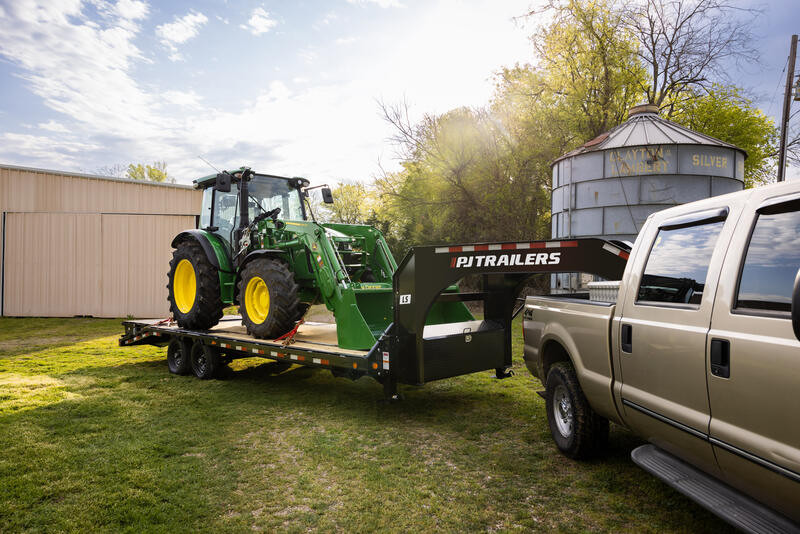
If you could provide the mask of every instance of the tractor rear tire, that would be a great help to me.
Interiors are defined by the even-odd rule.
[[[173,254],[168,275],[168,299],[173,317],[181,328],[207,330],[216,325],[223,315],[223,304],[221,300],[218,271],[210,262],[200,244],[195,241],[184,241],[179,243]]]
[[[294,326],[300,304],[298,296],[298,287],[292,273],[284,262],[270,258],[258,258],[249,262],[242,271],[238,289],[242,322],[249,334],[262,339],[273,339],[290,331]]]

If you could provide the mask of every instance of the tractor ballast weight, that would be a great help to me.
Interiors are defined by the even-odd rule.
[[[260,338],[276,337],[287,332],[311,305],[323,304],[335,315],[338,346],[343,349],[366,350],[372,347],[393,321],[395,300],[392,282],[397,265],[381,232],[370,226],[316,222],[306,208],[309,182],[303,178],[287,178],[256,173],[244,167],[231,173],[225,172],[195,180],[196,187],[203,190],[203,205],[199,227],[179,233],[171,243],[175,250],[168,275],[169,300],[174,317],[183,329],[209,329],[222,317],[222,307],[238,304],[248,332]],[[463,302],[438,302],[428,319],[430,324],[470,320],[472,316]],[[329,189],[323,189],[323,200],[333,201]]]

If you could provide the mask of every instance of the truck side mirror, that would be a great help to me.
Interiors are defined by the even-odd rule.
[[[330,188],[326,187],[321,189],[321,193],[322,197],[324,203],[329,204],[333,204],[334,202],[333,196]]]
[[[795,278],[792,295],[791,312],[792,325],[794,333],[797,339],[800,340],[800,269]]]
[[[214,187],[215,190],[222,192],[231,192],[231,176],[228,172],[217,173],[216,181]]]

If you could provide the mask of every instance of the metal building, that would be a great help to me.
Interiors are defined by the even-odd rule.
[[[557,159],[552,165],[553,178],[552,205],[552,235],[553,239],[573,237],[597,237],[633,241],[649,214],[667,207],[743,189],[745,152],[737,147],[659,117],[657,105],[641,105],[631,109],[627,121]]]
[[[184,185],[161,184],[4,165],[0,165],[0,316],[34,316],[159,317],[168,315],[166,275],[171,254],[170,240],[181,230],[195,227],[201,204],[201,192]]]

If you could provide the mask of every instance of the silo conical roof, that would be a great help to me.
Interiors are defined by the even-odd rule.
[[[699,145],[734,149],[743,152],[746,158],[746,152],[737,146],[695,131],[659,116],[657,105],[646,104],[633,107],[629,112],[629,120],[615,127],[556,159],[553,164],[563,159],[589,152],[638,146],[655,145]]]

